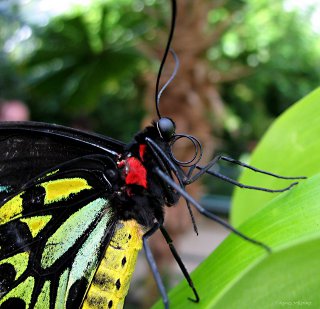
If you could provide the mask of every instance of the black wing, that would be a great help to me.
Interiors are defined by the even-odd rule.
[[[113,191],[112,179],[108,179],[108,171],[113,170],[116,174],[115,163],[111,158],[104,155],[89,155],[58,166],[46,175],[34,179],[24,186],[23,190],[12,195],[0,204],[0,308],[38,307],[52,309],[58,307],[78,308],[82,302],[99,262],[113,234],[117,221],[110,205],[110,197]]]
[[[13,190],[20,189],[26,182],[47,170],[67,161],[84,156],[94,154],[104,154],[115,158],[122,153],[125,144],[119,141],[100,135],[86,132],[58,125],[52,124],[32,122],[0,122],[0,191],[5,192],[8,188],[12,188]]]

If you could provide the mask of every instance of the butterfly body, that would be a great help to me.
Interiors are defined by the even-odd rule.
[[[138,253],[142,247],[142,242],[143,228],[134,220],[130,220],[128,221],[120,221],[117,225],[115,233],[111,240],[104,256],[97,270],[90,286],[85,300],[82,308],[94,309],[99,308],[122,308],[126,294],[127,295],[131,279],[135,266]]]
[[[37,165],[22,164],[19,172],[13,176],[1,179],[5,188],[3,201],[0,210],[0,308],[20,307],[38,308],[41,303],[41,308],[78,308],[82,305],[88,308],[102,308],[102,304],[107,304],[107,308],[120,308],[128,289],[138,252],[141,248],[143,234],[157,222],[163,222],[163,206],[173,204],[176,198],[171,189],[163,183],[153,171],[153,166],[160,164],[146,141],[150,139],[155,140],[165,153],[168,147],[160,137],[155,125],[149,127],[137,134],[131,144],[125,145],[103,137],[59,126],[33,123],[13,123],[1,125],[0,137],[4,146],[1,161],[2,165],[12,170],[12,159],[19,159],[24,163],[28,159],[39,164],[42,170],[45,164],[46,172],[37,174]],[[60,154],[59,161],[53,163],[50,157],[50,148],[56,146],[66,152]],[[30,134],[38,136],[30,152]],[[29,147],[26,158],[16,148],[24,149]],[[80,142],[77,134],[82,134]],[[122,265],[124,257],[127,263]],[[164,172],[166,167],[162,161]],[[3,175],[7,172],[3,167]]]

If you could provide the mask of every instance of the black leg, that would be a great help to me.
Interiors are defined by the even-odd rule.
[[[157,159],[161,164],[162,166],[162,170],[165,170],[165,167],[163,166],[163,162],[164,161],[170,168],[173,172],[177,179],[181,187],[184,189],[184,184],[179,171],[177,168],[167,156],[164,152],[152,139],[148,138],[146,138],[146,142],[150,149],[154,154]],[[186,199],[186,204],[189,212],[194,229],[195,232],[198,236],[198,231],[197,227],[192,210],[190,206],[190,202]],[[161,158],[158,156],[161,155],[163,161],[162,162]],[[170,177],[168,173],[167,172],[167,176]],[[177,195],[178,198],[181,195]]]
[[[289,186],[282,189],[270,189],[261,187],[245,185],[234,180],[224,175],[214,171],[207,171],[205,172],[225,181],[237,186],[241,188],[256,190],[273,193],[286,191],[290,189],[294,186],[298,184],[298,182],[291,183]],[[202,168],[198,166],[196,167],[201,170]]]
[[[269,192],[281,192],[285,191],[289,189],[293,186],[297,184],[297,182],[292,183],[287,187],[283,189],[277,190],[273,190],[265,188],[250,186],[244,185],[216,172],[210,171],[210,168],[214,166],[219,160],[223,160],[249,169],[255,172],[282,179],[290,180],[299,179],[307,179],[303,176],[295,177],[288,177],[279,175],[262,170],[251,166],[234,159],[224,156],[217,156],[205,166],[203,167],[196,165],[195,167],[201,171],[192,176],[191,175],[194,169],[190,170],[187,177],[183,182],[186,185],[190,184],[194,182],[198,179],[204,174],[207,173],[229,182],[240,187],[251,189],[264,191]]]
[[[194,169],[194,167],[189,171],[188,176],[184,181],[184,184],[187,185],[188,185],[194,182],[204,174],[220,160],[221,156],[217,156],[204,167],[197,173],[191,177],[191,175]]]
[[[197,202],[186,192],[179,186],[169,177],[163,173],[160,169],[156,169],[156,173],[165,181],[177,191],[187,200],[196,207],[197,210],[202,214],[212,220],[215,221],[233,232],[242,238],[248,241],[265,249],[267,252],[271,252],[271,248],[261,242],[251,238],[242,233],[227,223],[217,216],[206,210]]]
[[[151,250],[147,242],[150,236],[151,236],[159,229],[160,225],[159,223],[156,223],[149,231],[144,234],[142,238],[143,242],[143,245],[148,263],[150,267],[157,285],[161,295],[164,305],[165,309],[169,309],[169,303],[168,296],[163,283]]]
[[[182,169],[178,169],[177,167],[162,149],[151,139],[147,137],[145,140],[147,144],[158,160],[162,165],[164,161],[167,165],[168,164],[170,170],[172,170],[176,177],[177,177],[178,181],[182,183],[183,181],[182,177],[185,177],[185,174],[184,174]],[[161,158],[158,157],[161,156]],[[162,157],[162,161],[161,159]]]
[[[305,179],[308,177],[303,176],[293,177],[283,176],[268,172],[251,166],[244,163],[235,159],[224,156],[220,156],[220,159],[231,163],[236,164],[243,167],[253,170],[255,172],[261,173],[264,174],[277,178],[289,180]]]
[[[152,139],[148,138],[145,139],[147,145],[151,151],[152,151],[162,170],[165,171],[169,177],[170,173],[171,169],[176,176],[180,184],[182,185],[182,181],[181,176],[179,172],[176,167],[177,166],[174,166],[170,160],[165,160],[166,156],[164,152],[162,150]],[[180,194],[172,194],[174,193],[168,195],[172,195],[172,204],[175,204],[178,200],[180,196],[178,195]],[[168,167],[165,166],[164,162],[168,164]]]
[[[194,302],[198,303],[200,299],[198,294],[195,288],[192,280],[184,264],[174,246],[171,238],[165,228],[161,225],[160,227],[160,231],[161,231],[169,247],[174,258],[178,264],[184,276],[187,281],[189,286],[192,290],[194,294],[195,298],[196,299],[188,298],[188,299]]]

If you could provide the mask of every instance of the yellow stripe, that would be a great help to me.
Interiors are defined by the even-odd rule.
[[[67,199],[71,194],[75,194],[80,192],[83,190],[92,188],[87,182],[85,179],[79,178],[67,178],[65,179],[61,179],[49,181],[41,184],[41,186],[46,190],[45,201],[44,199],[45,204],[49,204],[55,202],[65,199]]]
[[[15,279],[16,280],[22,275],[27,268],[29,260],[29,257],[30,253],[28,252],[22,252],[8,258],[4,259],[0,261],[0,265],[3,264],[8,263],[12,265],[15,269],[16,272]]]
[[[35,216],[30,218],[26,218],[20,219],[20,221],[26,223],[28,226],[31,233],[33,237],[36,237],[39,232],[43,229],[50,220],[52,217],[51,215],[48,215],[44,216]]]
[[[34,309],[41,309],[50,308],[50,281],[46,281],[43,286],[41,291],[37,299],[37,301],[34,307]]]
[[[142,247],[142,239],[143,231],[140,225],[134,220],[123,221],[118,224],[118,228],[115,233],[96,272],[88,292],[82,308],[88,309],[109,308],[114,308],[119,309],[123,307],[124,300],[128,292],[131,279],[135,266],[138,253]]]
[[[53,175],[57,173],[58,171],[59,173],[59,169],[55,170],[51,172],[50,172],[43,176],[38,179],[38,180],[45,179],[45,178]]]
[[[33,288],[34,288],[35,280],[34,278],[30,276],[24,281],[17,286],[4,296],[0,301],[0,305],[4,303],[7,300],[11,298],[18,298],[22,300],[26,303],[26,308],[29,308],[30,305]]]
[[[22,200],[21,196],[22,192],[20,194],[14,197],[0,207],[0,225],[4,224],[16,217],[20,217],[23,209],[22,204]]]

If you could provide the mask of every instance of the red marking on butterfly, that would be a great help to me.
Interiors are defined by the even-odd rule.
[[[144,161],[144,156],[146,151],[146,147],[148,147],[144,144],[141,144],[139,147],[139,154],[142,161]]]
[[[137,158],[133,157],[129,157],[126,161],[126,174],[125,183],[128,185],[133,184],[135,185],[139,185],[147,189],[147,173],[145,168],[142,164]]]

